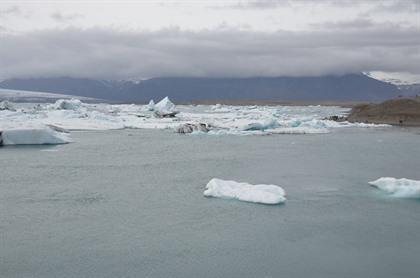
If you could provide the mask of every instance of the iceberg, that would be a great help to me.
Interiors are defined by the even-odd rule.
[[[398,179],[391,177],[382,177],[374,181],[369,182],[369,184],[389,194],[394,197],[407,198],[420,198],[420,181],[408,179],[404,178]]]
[[[219,103],[215,104],[212,108],[213,110],[217,110],[222,108],[222,105]]]
[[[227,199],[236,199],[241,201],[257,203],[268,204],[278,204],[286,202],[285,191],[280,187],[276,185],[272,185],[260,184],[254,185],[243,182],[238,182],[234,181],[224,180],[213,178],[208,183],[204,192],[204,196],[209,197],[215,197]]]
[[[53,144],[63,144],[71,142],[69,133],[59,131],[59,128],[54,128],[46,126],[47,127],[24,128],[8,129],[0,131],[0,145],[30,145]]]
[[[72,99],[61,99],[57,100],[53,106],[55,109],[64,110],[76,110],[82,106],[82,102],[78,99],[74,99],[74,98]]]
[[[0,102],[0,110],[5,110],[16,111],[14,107],[13,103],[10,102],[6,100]]]
[[[176,128],[176,132],[181,134],[185,134],[189,133],[198,132],[207,133],[209,130],[206,124],[202,123],[193,124],[187,123],[182,125],[181,125]]]
[[[149,111],[153,111],[155,108],[155,104],[153,100],[154,99],[150,100],[147,106],[147,110]]]
[[[164,98],[156,104],[154,105],[154,109],[160,112],[171,112],[174,110],[175,106],[175,104],[170,101],[169,97],[166,97]]]
[[[273,119],[269,119],[271,120],[267,120],[261,123],[257,122],[253,123],[250,123],[241,128],[242,131],[255,131],[259,130],[263,131],[267,129],[273,129],[279,127],[279,123],[275,120]]]

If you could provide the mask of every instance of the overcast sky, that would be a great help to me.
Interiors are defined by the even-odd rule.
[[[420,81],[420,0],[322,0],[200,1],[25,1],[0,1],[0,79],[16,77],[47,77],[62,76],[116,79],[137,79],[164,76],[199,76],[222,77],[277,76],[299,76],[352,73],[373,71],[379,76],[390,77],[394,75],[409,81]]]

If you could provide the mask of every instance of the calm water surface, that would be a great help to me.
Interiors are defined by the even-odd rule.
[[[420,277],[420,201],[390,198],[370,187],[366,182],[385,176],[420,179],[420,129],[346,129],[323,135],[239,136],[181,136],[165,130],[130,130],[95,132],[73,132],[75,143],[59,146],[3,147],[0,151],[0,277],[255,277]],[[256,183],[278,184],[286,190],[289,198],[285,205],[270,206],[203,197],[204,186],[213,177]]]

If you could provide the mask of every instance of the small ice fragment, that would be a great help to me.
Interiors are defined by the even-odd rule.
[[[242,201],[266,204],[278,204],[286,202],[285,191],[280,187],[276,185],[272,185],[260,184],[254,185],[242,182],[224,180],[213,178],[209,182],[206,186],[206,190],[204,192],[204,196],[211,197],[216,197],[228,199],[236,199]]]

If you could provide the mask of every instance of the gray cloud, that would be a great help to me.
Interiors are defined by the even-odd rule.
[[[21,14],[21,11],[19,7],[17,6],[11,6],[9,7],[0,9],[0,18],[3,17],[11,15]]]
[[[313,27],[323,29],[336,29],[334,30],[341,29],[356,29],[367,28],[376,27],[376,26],[372,20],[363,18],[359,18],[359,19],[344,21],[337,21],[333,22],[329,21],[310,24]]]
[[[244,77],[251,76],[291,76],[337,74],[366,71],[403,71],[420,74],[420,33],[418,29],[397,27],[399,26],[380,26],[358,30],[350,28],[342,30],[321,30],[309,32],[269,32],[225,30],[184,31],[177,29],[167,29],[151,32],[124,32],[116,30],[94,29],[81,29],[47,30],[18,35],[6,35],[1,37],[0,52],[0,79],[16,77],[46,77],[63,76],[117,79],[164,76]]]
[[[375,7],[372,11],[373,12],[386,12],[391,13],[402,12],[415,13],[419,13],[420,11],[420,0],[388,0],[386,1],[378,1],[377,5]]]
[[[399,12],[419,12],[420,0],[377,0],[369,2],[365,0],[243,0],[230,3],[224,6],[225,8],[236,9],[270,9],[288,6],[299,5],[316,5],[346,8],[366,6],[367,3],[375,6],[367,12],[371,13],[378,12],[388,12],[392,13]]]
[[[233,9],[270,9],[285,6],[290,6],[290,4],[288,0],[282,0],[284,1],[278,0],[255,0],[253,1],[240,1],[226,5],[225,7]]]
[[[360,17],[352,20],[338,21],[328,21],[309,24],[309,26],[316,29],[331,30],[335,30],[335,31],[351,29],[356,30],[361,30],[369,28],[373,30],[377,30],[378,25],[380,25],[382,29],[388,28],[393,29],[405,29],[402,27],[409,27],[416,28],[411,23],[407,21],[395,22],[389,21],[381,22],[380,24],[368,18]],[[420,29],[417,28],[419,32]]]
[[[65,23],[72,21],[76,19],[78,19],[82,17],[82,15],[78,14],[63,14],[59,12],[54,12],[56,13],[51,14],[51,18],[58,22]]]

